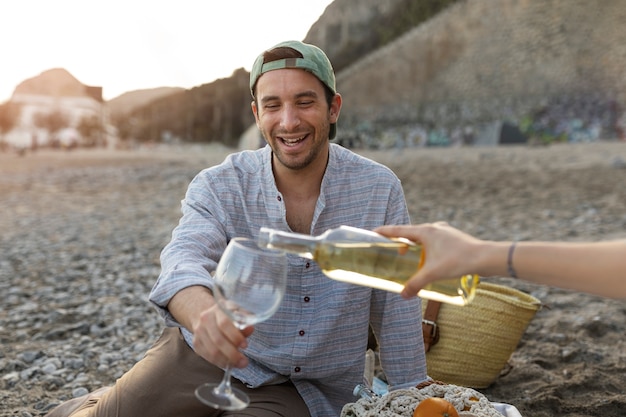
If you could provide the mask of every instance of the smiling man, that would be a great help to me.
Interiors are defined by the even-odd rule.
[[[258,416],[338,416],[344,404],[354,401],[351,390],[362,381],[370,324],[379,342],[381,362],[391,389],[411,387],[427,379],[421,327],[420,299],[404,300],[397,294],[329,280],[313,261],[290,255],[286,295],[278,311],[269,320],[239,331],[217,307],[212,295],[213,281],[211,274],[230,239],[239,236],[257,239],[260,227],[318,235],[341,224],[370,229],[383,225],[410,223],[401,182],[388,168],[328,141],[335,136],[342,100],[336,91],[334,71],[326,55],[316,46],[288,40],[259,55],[251,71],[250,84],[254,117],[268,145],[262,149],[231,154],[222,164],[202,170],[192,181],[182,202],[182,216],[161,256],[162,271],[150,295],[167,325],[161,337],[140,361],[111,387],[62,405],[49,416],[220,416],[235,415]],[[228,363],[234,366],[232,384],[250,396],[251,404],[244,412],[233,413],[210,409],[194,397],[194,388],[206,382],[219,382]]]
[[[306,58],[299,50],[286,46],[279,46],[257,58],[251,72],[250,87],[253,98],[252,109],[258,127],[273,151],[272,166],[278,189],[284,194],[288,224],[294,232],[309,233],[314,210],[328,161],[330,142],[336,133],[336,123],[341,107],[341,96],[335,92],[335,80],[332,67],[322,50],[312,46],[302,48],[307,54]],[[295,72],[294,68],[302,69]]]

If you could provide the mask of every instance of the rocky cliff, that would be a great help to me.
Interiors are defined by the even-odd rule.
[[[338,88],[343,94],[345,106],[341,116],[346,127],[365,121],[374,124],[413,124],[447,126],[484,123],[495,120],[512,120],[518,122],[525,116],[556,102],[565,107],[571,102],[573,112],[589,106],[618,106],[626,100],[626,79],[622,76],[626,63],[626,25],[626,2],[615,0],[592,2],[581,0],[500,0],[491,2],[461,1],[388,45],[366,56],[338,74]],[[582,109],[584,114],[573,114],[572,117],[585,118],[594,112]],[[610,124],[611,116],[597,115],[604,124]]]

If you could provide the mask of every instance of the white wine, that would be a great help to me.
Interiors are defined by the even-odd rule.
[[[406,282],[417,272],[423,261],[423,252],[421,246],[404,239],[391,240],[371,231],[345,226],[340,226],[317,237],[262,228],[259,237],[259,245],[298,254],[303,257],[315,260],[324,274],[332,279],[352,284],[361,285],[398,293],[401,292]],[[458,279],[442,280],[429,284],[417,294],[423,298],[459,305],[465,305],[473,299],[479,279],[477,275],[466,275]]]
[[[407,282],[417,271],[421,263],[421,246],[398,242],[377,242],[373,243],[364,242],[360,243],[320,243],[314,254],[313,258],[327,276],[335,280],[400,293]],[[473,298],[475,287],[471,285],[474,278],[470,276],[464,276],[460,281],[456,279],[437,281],[428,285],[420,291],[419,296],[425,298],[458,305],[465,305],[467,300]]]

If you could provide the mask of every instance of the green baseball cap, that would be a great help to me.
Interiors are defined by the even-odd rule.
[[[269,62],[263,63],[264,58],[262,53],[256,59],[253,65],[250,75],[250,92],[254,99],[254,88],[259,77],[266,72],[279,69],[292,68],[299,68],[310,72],[314,75],[336,95],[336,84],[334,71],[331,62],[323,51],[317,46],[293,40],[279,43],[268,50],[271,50],[281,47],[287,47],[298,51],[304,58],[287,58]],[[331,124],[329,135],[329,139],[333,139],[336,134],[336,124]]]

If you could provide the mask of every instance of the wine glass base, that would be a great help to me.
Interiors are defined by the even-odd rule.
[[[218,384],[210,384],[206,383],[199,386],[195,391],[196,397],[204,404],[213,408],[223,410],[233,411],[245,409],[249,404],[249,398],[245,393],[238,389],[232,388],[230,393],[220,393],[218,390]]]

